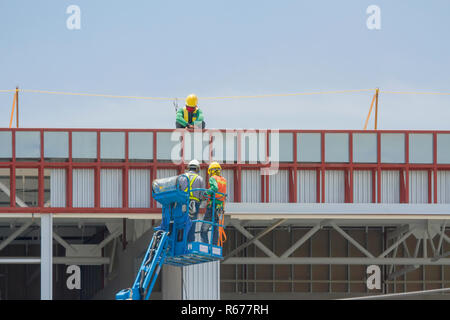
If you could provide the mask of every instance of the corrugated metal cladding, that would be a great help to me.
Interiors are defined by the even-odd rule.
[[[317,170],[298,170],[297,179],[297,188],[298,192],[297,196],[298,202],[303,203],[317,203]]]
[[[371,203],[373,199],[372,198],[372,171],[368,170],[353,170],[353,203]]]
[[[440,203],[450,203],[450,171],[438,171],[437,174],[437,202]]]
[[[285,203],[289,202],[289,170],[278,170],[277,173],[269,176],[269,202],[274,203]]]
[[[175,169],[158,169],[157,172],[157,179],[167,178],[170,177],[178,175],[178,171]]]
[[[122,187],[122,169],[102,169],[100,173],[100,207],[112,208],[111,207],[117,208],[122,207],[122,200],[123,196]]]
[[[50,174],[50,207],[66,207],[66,169],[51,169]]]
[[[73,207],[94,207],[94,169],[73,169]]]
[[[428,172],[425,170],[415,171],[417,170],[410,170],[409,173],[409,203],[428,203]]]
[[[183,291],[182,289],[183,300],[220,300],[220,261],[213,261],[215,262],[204,263],[183,267]]]
[[[325,170],[325,203],[345,203],[345,172],[342,170]]]
[[[241,201],[249,203],[261,202],[261,176],[259,170],[241,170]]]
[[[400,203],[400,172],[396,170],[383,170],[381,173],[381,203]]]
[[[227,169],[222,171],[222,175],[227,181],[227,202],[234,202],[234,171],[230,169]]]
[[[150,170],[146,169],[130,169],[128,172],[128,183],[129,207],[134,208],[150,208],[150,197],[151,193],[150,186]]]

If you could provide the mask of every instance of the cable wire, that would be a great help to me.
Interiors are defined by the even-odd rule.
[[[249,95],[221,96],[200,97],[203,100],[215,100],[232,99],[257,98],[280,97],[311,95],[330,94],[349,93],[366,92],[376,90],[374,89],[359,89],[355,90],[343,90],[311,92],[290,93],[282,94],[271,94]],[[116,95],[108,94],[86,93],[63,92],[55,91],[42,90],[22,89],[18,89],[19,92],[30,93],[37,93],[55,95],[87,96],[92,97],[116,98],[119,99],[130,99],[153,100],[161,100],[172,101],[180,98],[177,97],[154,97],[138,96]],[[17,90],[0,90],[0,92],[14,92]]]

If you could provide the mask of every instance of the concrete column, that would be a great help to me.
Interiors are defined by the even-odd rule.
[[[53,278],[53,257],[52,247],[53,219],[53,214],[42,214],[41,217],[41,300],[52,300]]]

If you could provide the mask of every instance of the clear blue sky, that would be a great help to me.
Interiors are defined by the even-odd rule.
[[[368,93],[230,100],[201,101],[201,96],[223,96],[375,88],[390,90],[406,90],[450,92],[450,1],[377,0],[315,1],[234,0],[220,1],[112,1],[0,0],[0,89],[13,89],[16,85],[28,89],[147,96],[182,97],[195,92],[200,98],[199,106],[204,110],[208,127],[223,128],[344,129],[362,129],[372,96]],[[21,93],[21,126],[29,127],[170,128],[174,126],[174,109],[171,102],[139,101]],[[384,94],[380,96],[380,129],[450,129],[450,96],[400,96]],[[73,3],[81,8],[81,30],[71,31],[66,28],[66,8]],[[381,8],[381,30],[368,30],[366,8],[373,3]],[[8,126],[12,100],[12,94],[0,93],[0,126]]]

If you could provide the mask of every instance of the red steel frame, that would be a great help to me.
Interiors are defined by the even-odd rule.
[[[0,213],[122,213],[126,214],[147,213],[159,213],[155,200],[151,199],[149,208],[130,208],[128,204],[128,173],[130,169],[150,169],[150,183],[154,180],[158,169],[176,169],[178,173],[184,172],[184,142],[182,143],[181,164],[163,162],[159,162],[157,158],[157,133],[175,131],[170,129],[40,129],[29,129],[0,129],[0,132],[8,131],[12,132],[12,160],[7,162],[0,162],[0,168],[10,168],[10,207],[0,207]],[[372,203],[381,203],[381,182],[381,171],[386,170],[400,170],[400,203],[409,203],[409,172],[413,170],[426,170],[428,174],[428,203],[437,203],[437,192],[432,190],[437,190],[437,170],[450,170],[450,164],[437,164],[437,134],[441,133],[450,134],[450,131],[385,131],[363,130],[278,130],[274,132],[293,134],[293,162],[279,162],[279,170],[289,170],[289,202],[297,202],[298,188],[297,184],[298,170],[315,170],[317,174],[317,202],[325,203],[325,170],[343,170],[345,174],[345,203],[353,203],[353,175],[355,170],[368,170],[372,172]],[[122,169],[123,184],[122,203],[122,208],[101,208],[100,203],[100,175],[101,169],[113,169]],[[16,169],[31,168],[38,169],[38,207],[17,207],[14,200],[16,193],[16,182],[15,175]],[[72,196],[72,170],[83,168],[95,170],[94,194],[95,204],[93,208],[74,208]],[[62,208],[51,207],[44,207],[44,169],[61,168],[66,169],[66,207]],[[251,164],[247,163],[241,163],[241,141],[243,130],[234,130],[237,134],[237,163],[229,164],[222,164],[223,169],[232,169],[234,173],[234,202],[241,202],[241,184],[242,170],[260,170],[271,166],[267,162],[269,155],[269,134],[274,131],[268,130],[256,130],[256,132],[266,132],[266,163]],[[72,162],[72,132],[97,132],[97,158],[95,162]],[[432,134],[433,140],[433,162],[429,164],[409,164],[409,137],[410,133],[425,133]],[[405,163],[399,164],[381,163],[381,133],[402,133],[405,137]],[[100,132],[123,132],[125,136],[125,159],[120,162],[102,162],[100,156],[101,149]],[[16,134],[20,131],[40,131],[40,147],[41,155],[39,161],[16,161]],[[377,133],[377,163],[353,163],[353,137],[354,133]],[[325,133],[347,133],[349,137],[349,163],[325,163]],[[129,132],[153,132],[153,159],[149,162],[129,162]],[[64,162],[49,162],[44,157],[44,132],[68,132],[68,159]],[[298,133],[321,133],[321,162],[315,163],[299,163],[297,157],[298,146],[297,139]],[[261,175],[261,202],[270,202],[269,193],[270,176]],[[209,142],[209,158],[212,159],[213,137],[211,134]],[[227,131],[213,129],[210,133]],[[203,162],[202,169],[206,168],[209,164]]]

